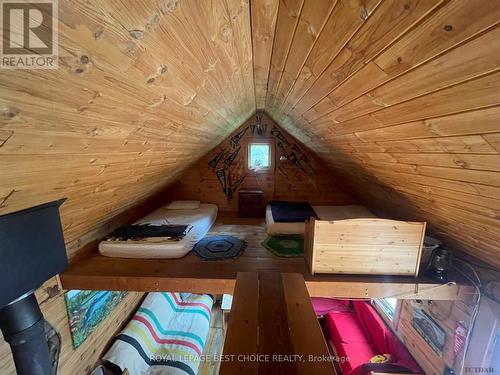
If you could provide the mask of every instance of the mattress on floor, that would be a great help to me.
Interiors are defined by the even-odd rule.
[[[377,217],[363,206],[357,205],[352,205],[334,206],[331,205],[327,206],[312,206],[320,220],[339,220],[355,218],[364,218]],[[305,222],[275,222],[272,213],[271,206],[267,204],[266,211],[266,230],[269,235],[278,234],[305,234]]]
[[[152,238],[141,240],[108,240],[102,241],[99,245],[99,251],[102,255],[110,257],[133,258],[140,258],[173,259],[183,257],[192,249],[195,244],[205,236],[215,221],[217,215],[218,209],[215,204],[201,203],[199,208],[186,210],[185,209],[175,210],[168,209],[164,206],[156,210],[147,216],[135,223],[136,224],[173,225],[189,225],[190,227],[188,232],[182,240],[178,241],[169,240],[164,238]]]

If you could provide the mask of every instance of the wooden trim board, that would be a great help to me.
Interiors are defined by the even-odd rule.
[[[439,284],[422,277],[417,278],[406,276],[350,275],[310,275],[304,260],[299,267],[289,259],[281,263],[269,265],[258,261],[207,262],[199,261],[187,262],[185,258],[170,260],[156,260],[109,258],[96,254],[70,264],[69,269],[60,275],[63,289],[110,290],[153,291],[171,291],[201,293],[233,294],[238,272],[261,272],[298,273],[303,275],[310,295],[317,296],[351,298],[378,298],[387,297],[454,300],[463,298],[474,291],[472,287],[465,285],[462,279],[456,279],[458,283],[447,285]]]

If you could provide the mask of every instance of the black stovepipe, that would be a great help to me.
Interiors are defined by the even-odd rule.
[[[33,291],[21,297],[0,309],[0,328],[3,334],[5,341],[10,345],[16,368],[18,375],[50,375],[53,373],[50,354],[45,334],[44,325],[44,319]]]

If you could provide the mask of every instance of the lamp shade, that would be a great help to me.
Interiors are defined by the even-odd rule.
[[[51,277],[65,270],[68,263],[59,211],[59,207],[65,200],[59,200],[0,216],[0,308],[15,300],[26,293],[39,287]]]

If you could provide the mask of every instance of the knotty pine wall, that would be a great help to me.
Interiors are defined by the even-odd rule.
[[[171,187],[167,192],[170,199],[194,199],[206,202],[216,203],[221,211],[236,211],[238,207],[238,194],[236,190],[231,200],[225,194],[214,171],[223,167],[223,158],[215,169],[209,166],[209,162],[223,150],[227,152],[233,152],[238,146],[241,148],[230,169],[232,183],[246,175],[239,188],[247,189],[258,189],[264,192],[264,203],[274,199],[297,201],[308,201],[312,204],[352,204],[356,201],[344,193],[341,187],[341,183],[332,172],[316,155],[281,128],[267,114],[262,114],[262,123],[266,130],[263,135],[253,134],[250,127],[257,122],[254,115],[229,137],[197,162],[182,175]],[[254,142],[269,142],[272,147],[273,156],[272,167],[269,172],[252,173],[247,167],[248,144]],[[309,162],[299,161],[306,171],[301,170],[288,159],[280,162],[281,151],[278,145],[279,141],[271,132],[273,128],[281,132],[286,141],[285,153],[291,153],[296,146],[300,151],[294,153],[299,155],[301,150]],[[230,146],[232,136],[248,128],[237,147]]]
[[[451,247],[468,253],[500,267],[500,173],[500,24],[500,6],[497,0],[337,0],[261,0],[252,5],[259,11],[252,14],[254,46],[260,46],[259,56],[270,56],[269,62],[255,61],[256,70],[268,72],[267,82],[256,87],[257,97],[266,96],[264,108],[276,121],[328,162],[366,205],[379,213],[407,219],[427,221],[429,230]]]
[[[156,0],[78,1],[67,0],[59,2],[59,68],[55,70],[2,70],[0,80],[0,215],[63,197],[68,198],[61,211],[68,254],[72,259],[84,249],[91,247],[112,228],[133,218],[119,216],[161,191],[194,161],[219,143],[255,111],[249,5],[238,0],[215,0],[202,4],[198,1]],[[61,290],[41,305],[47,318],[63,335],[60,374],[86,374],[119,323],[132,311],[141,294],[131,294],[93,336],[76,353],[71,347],[63,297]],[[8,346],[0,344],[1,372],[13,373]]]

